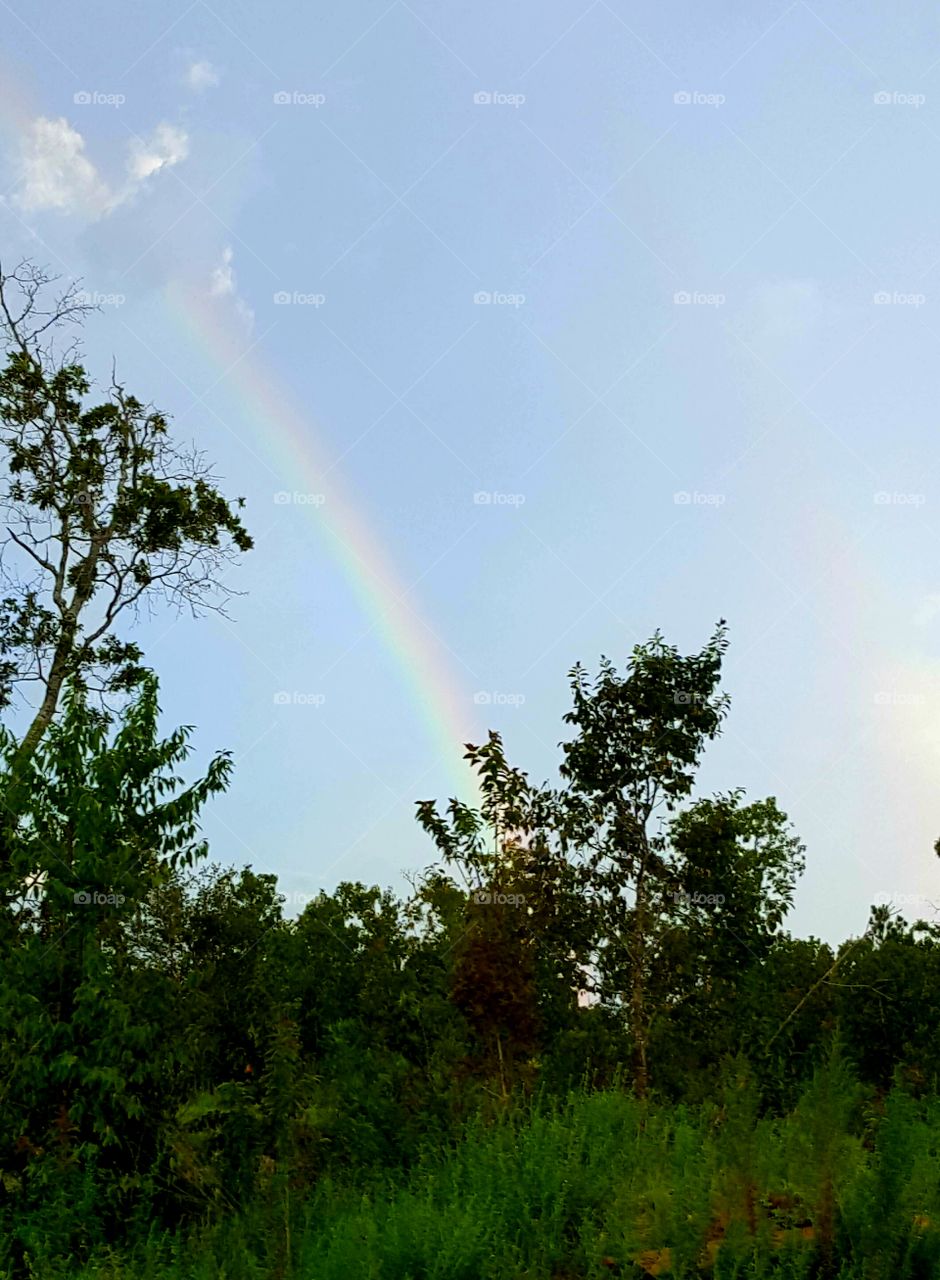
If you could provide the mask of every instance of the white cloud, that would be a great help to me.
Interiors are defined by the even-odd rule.
[[[223,250],[221,262],[213,269],[210,285],[210,295],[217,297],[232,297],[236,312],[244,323],[250,328],[254,322],[254,311],[237,295],[237,284],[233,264],[234,255],[231,246],[226,246]]]
[[[114,189],[102,178],[93,162],[85,155],[85,138],[63,118],[37,117],[29,126],[22,140],[16,201],[26,211],[53,210],[98,219],[131,199],[149,177],[185,159],[188,154],[189,140],[185,130],[164,122],[158,124],[148,140],[132,140],[127,166],[127,178],[121,187]]]
[[[85,213],[98,217],[108,208],[111,198],[107,187],[86,155],[84,138],[62,117],[55,119],[40,117],[31,123],[23,142],[20,164],[20,186],[16,201],[26,210],[56,209],[66,213]]]
[[[217,86],[220,82],[220,75],[217,69],[205,58],[194,62],[188,67],[185,77],[186,82],[193,91],[198,92]]]
[[[131,152],[128,167],[132,184],[138,185],[147,178],[162,169],[174,165],[187,157],[189,149],[189,137],[183,129],[164,122],[157,125],[149,140],[133,139],[131,143]]]

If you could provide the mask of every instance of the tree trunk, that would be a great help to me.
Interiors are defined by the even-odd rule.
[[[83,561],[71,603],[67,608],[49,671],[41,704],[14,755],[9,789],[4,797],[4,818],[16,826],[23,774],[54,717],[59,704],[62,689],[72,664],[80,614],[92,597],[95,570],[100,552],[99,547],[91,550]],[[8,865],[9,857],[4,841],[0,841],[0,858],[3,866]]]
[[[648,1041],[645,1004],[645,965],[647,915],[646,908],[646,859],[644,850],[637,877],[636,890],[634,935],[631,960],[631,1029],[634,1041],[634,1087],[638,1098],[645,1098],[648,1087]]]
[[[18,774],[30,760],[53,718],[57,709],[63,685],[68,675],[75,649],[80,617],[93,595],[96,569],[105,539],[99,531],[80,566],[71,602],[65,610],[60,634],[47,679],[43,699],[14,757],[14,773]]]
[[[63,635],[57,647],[49,673],[42,701],[17,750],[14,760],[14,767],[17,774],[30,761],[55,714],[65,679],[68,673],[69,660],[74,646],[74,630],[70,636]]]

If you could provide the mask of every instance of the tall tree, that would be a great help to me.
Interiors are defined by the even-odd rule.
[[[583,855],[583,885],[597,913],[597,960],[602,998],[625,1009],[634,1047],[634,1084],[642,1096],[649,1080],[648,1048],[651,1016],[647,1001],[647,984],[656,937],[672,915],[681,881],[670,859],[662,823],[691,791],[704,744],[718,734],[728,699],[718,691],[722,658],[728,644],[723,621],[700,653],[683,656],[657,632],[649,642],[635,647],[624,675],[605,657],[593,680],[579,664],[570,672],[573,706],[564,719],[577,730],[575,738],[563,744],[564,760],[560,770],[568,785],[562,799],[566,837]]]
[[[137,908],[173,868],[189,866],[207,852],[197,830],[200,810],[227,782],[232,764],[225,752],[213,758],[204,777],[185,787],[176,773],[188,754],[187,729],[159,738],[156,678],[147,672],[112,736],[100,716],[89,714],[86,691],[78,684],[67,685],[63,711],[25,765],[18,764],[18,743],[8,732],[0,735],[2,769],[22,768],[25,781],[17,793],[21,804],[8,823],[8,866],[0,871],[5,906],[0,913],[0,1131],[10,1139],[0,1153],[0,1181],[28,1207],[58,1193],[63,1214],[69,1192],[101,1178],[99,1210],[105,1218],[143,1190],[157,1155],[158,1128],[176,1071],[191,1052],[188,1038],[165,1034],[176,1023],[166,984],[149,981],[136,953],[132,928]],[[23,899],[22,880],[38,868],[42,897]]]
[[[220,579],[223,567],[253,544],[238,515],[243,499],[230,503],[219,491],[201,453],[172,443],[165,415],[126,391],[113,375],[107,394],[94,398],[91,381],[78,355],[73,326],[87,312],[74,288],[55,295],[51,277],[26,262],[7,274],[0,265],[0,326],[7,341],[7,361],[0,377],[0,504],[8,524],[0,567],[6,593],[0,605],[0,706],[9,702],[15,687],[38,683],[40,698],[19,745],[18,768],[24,767],[54,718],[65,684],[71,679],[101,693],[128,689],[140,678],[142,651],[118,633],[126,618],[160,599],[182,610],[222,609],[229,592]],[[56,344],[63,327],[73,335],[64,349]]]

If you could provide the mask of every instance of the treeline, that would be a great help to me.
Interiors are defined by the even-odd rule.
[[[595,681],[573,672],[572,737],[563,750],[564,788],[536,788],[507,762],[498,735],[469,752],[484,800],[478,812],[453,801],[443,816],[428,802],[418,812],[442,853],[406,897],[352,883],[315,898],[296,919],[285,919],[274,876],[202,865],[198,810],[227,781],[228,761],[216,758],[203,778],[183,784],[186,732],[159,739],[156,680],[149,676],[111,730],[74,688],[26,767],[13,737],[5,739],[7,812],[2,877],[5,899],[0,997],[0,1209],[8,1274],[26,1276],[39,1260],[80,1259],[109,1244],[262,1211],[276,1274],[288,1274],[293,1216],[324,1188],[406,1178],[477,1124],[605,1088],[685,1108],[711,1104],[730,1069],[745,1073],[752,1123],[797,1108],[836,1039],[876,1115],[894,1083],[914,1107],[936,1094],[940,1061],[940,929],[922,922],[912,926],[876,907],[867,933],[837,949],[789,936],[781,925],[802,861],[802,849],[773,800],[746,805],[739,793],[677,805],[692,790],[701,745],[718,730],[721,629],[701,653],[684,658],[658,638],[635,650],[623,676],[606,663]]]

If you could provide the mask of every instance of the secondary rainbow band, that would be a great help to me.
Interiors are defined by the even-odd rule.
[[[396,663],[457,796],[474,803],[478,798],[475,780],[462,756],[465,742],[478,739],[472,699],[456,682],[442,653],[442,644],[407,601],[408,591],[366,519],[343,492],[335,469],[329,476],[326,506],[307,508],[327,550],[339,566],[362,609]],[[259,352],[222,314],[217,302],[174,284],[165,291],[174,322],[203,354],[218,377],[237,392],[242,408],[241,416],[251,429],[251,446],[264,453],[285,480],[284,489],[320,492],[327,466],[318,456],[315,424],[293,406],[274,375],[265,368]]]

